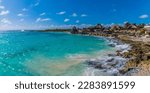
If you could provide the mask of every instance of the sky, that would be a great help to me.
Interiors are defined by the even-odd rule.
[[[81,27],[93,25],[100,23],[105,25],[118,24],[123,24],[124,22],[139,23],[144,23],[149,24],[150,22],[150,0],[0,0],[0,30],[5,30],[26,29],[37,29],[58,28],[67,28],[75,25]]]

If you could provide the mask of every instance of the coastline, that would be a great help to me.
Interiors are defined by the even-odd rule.
[[[149,42],[140,41],[132,38],[128,36],[119,36],[121,37],[116,37],[123,42],[124,42],[131,45],[131,51],[130,49],[127,53],[126,51],[123,55],[120,55],[126,58],[129,58],[130,59],[126,64],[123,70],[123,73],[125,73],[125,75],[134,76],[139,76],[144,75],[149,76],[150,74],[149,69],[150,71],[150,59],[149,61],[150,53],[149,55],[150,51],[150,46]]]
[[[107,34],[105,35],[92,35],[95,36],[101,36],[106,38],[110,40],[111,40],[112,44],[111,42],[110,46],[115,47],[119,46],[123,47],[123,45],[128,45],[125,48],[119,49],[116,50],[115,54],[108,54],[108,58],[110,57],[112,57],[104,62],[110,62],[109,67],[107,68],[105,68],[106,64],[103,68],[101,62],[98,62],[102,60],[100,60],[90,61],[90,65],[92,65],[97,69],[108,69],[108,71],[112,73],[108,75],[119,76],[145,76],[145,75],[149,76],[150,74],[150,61],[146,58],[149,57],[149,53],[148,55],[143,54],[146,52],[144,51],[150,51],[150,48],[148,48],[146,48],[148,44],[148,47],[149,47],[149,44],[147,42],[139,41],[134,41],[130,38],[125,35],[121,35],[116,37],[112,36],[108,36]],[[119,63],[114,62],[114,60],[115,62],[117,57],[121,59]],[[119,65],[117,64],[121,64],[121,66],[116,68],[115,67],[115,65]],[[110,65],[114,67],[114,69],[111,69]],[[115,44],[118,43],[117,45]],[[96,65],[95,63],[96,61]],[[90,35],[91,37],[91,34]],[[113,42],[114,41],[116,42]]]
[[[77,29],[74,27],[71,33],[73,34],[77,34],[97,36],[102,36],[108,38],[114,38],[120,41],[124,44],[128,44],[132,47],[130,49],[123,51],[125,52],[118,50],[116,51],[116,55],[122,58],[123,58],[127,59],[125,63],[124,61],[125,65],[124,63],[121,68],[117,70],[115,70],[113,75],[118,76],[118,75],[133,76],[142,76],[140,75],[146,76],[144,75],[149,76],[150,74],[150,43],[149,45],[150,40],[149,35],[146,33],[150,30],[145,29],[144,26],[131,24],[128,23],[124,25],[126,26],[127,24],[129,27],[133,27],[134,28],[130,28],[124,27],[124,28],[117,25],[113,26],[106,30],[106,28],[99,24],[96,26],[91,28]],[[102,69],[103,69],[103,65],[98,62],[90,61],[89,64],[95,66],[95,68]],[[109,61],[115,60],[114,59],[114,58],[110,60]],[[112,70],[111,67],[110,68],[106,68]],[[113,45],[112,45],[113,47],[115,46]],[[115,64],[116,66],[115,62],[113,65]]]
[[[124,58],[123,56],[119,55],[118,55],[116,51],[120,51],[120,54],[122,54],[130,50],[131,48],[131,46],[130,45],[123,42],[115,38],[105,37],[103,38],[106,38],[108,41],[108,46],[112,47],[113,49],[114,47],[113,51],[110,52],[109,50],[109,53],[103,53],[106,55],[103,57],[87,60],[86,62],[92,69],[89,70],[89,71],[93,69],[94,69],[92,74],[89,74],[91,75],[95,75],[95,76],[99,75],[110,76],[121,76],[125,75],[125,74],[121,72],[124,68],[125,64],[129,61],[129,58]],[[95,73],[98,72],[96,73],[98,74],[93,74],[94,72],[95,70]]]
[[[48,29],[44,30],[37,30],[40,32],[70,32],[72,30],[70,29]]]
[[[99,42],[99,38],[104,38],[104,39],[106,42],[106,46],[110,46],[110,48],[106,48],[108,49],[104,51],[100,51],[98,50],[93,53],[95,54],[90,55],[86,58],[82,57],[78,56],[76,57],[80,59],[79,60],[83,59],[83,63],[88,69],[86,70],[85,68],[86,73],[83,73],[83,75],[90,76],[129,76],[133,76],[137,75],[139,76],[144,75],[142,76],[149,75],[150,71],[150,67],[149,54],[147,54],[150,50],[150,45],[147,41],[143,41],[144,37],[143,39],[126,35],[121,33],[115,37],[114,34],[105,34],[97,33],[99,34],[94,33],[86,34],[82,34],[78,33],[77,36],[83,36],[81,35],[88,37],[98,37],[96,38]],[[84,40],[88,42],[90,41]],[[70,33],[67,32],[69,35]],[[56,68],[59,67],[58,65]],[[64,33],[66,33],[65,32],[61,32]],[[81,40],[80,42],[82,42]],[[93,42],[92,40],[91,42]],[[80,52],[80,49],[79,50]],[[73,56],[74,58],[74,55]]]

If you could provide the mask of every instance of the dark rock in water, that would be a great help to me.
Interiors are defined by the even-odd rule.
[[[97,69],[108,69],[113,68],[111,66],[103,64],[98,64],[94,67]]]
[[[86,61],[87,64],[91,66],[95,67],[95,66],[100,64],[100,62],[88,60],[89,61]]]
[[[110,58],[105,61],[107,62],[113,62],[114,60],[114,58]]]
[[[108,46],[115,47],[116,45],[112,43],[108,44]]]
[[[107,65],[114,67],[119,63],[116,61],[112,62],[107,63]]]
[[[120,69],[119,72],[119,73],[124,74],[128,71],[124,69]]]
[[[97,64],[95,61],[89,61],[85,62],[89,65],[92,65],[93,66]]]
[[[103,68],[102,64],[98,64],[94,67],[97,69],[103,69]]]
[[[108,54],[109,57],[115,57],[117,55],[115,54]]]

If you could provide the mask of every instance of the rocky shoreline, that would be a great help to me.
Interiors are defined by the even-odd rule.
[[[125,74],[121,73],[121,71],[125,65],[128,60],[129,60],[128,58],[124,58],[121,56],[117,54],[118,53],[114,51],[113,53],[108,53],[105,57],[99,58],[88,60],[86,62],[87,64],[95,69],[97,69],[101,70],[102,73],[105,73],[105,75],[117,76],[121,76]],[[130,45],[122,43],[122,42],[114,38],[107,38],[107,39],[109,43],[108,45],[112,47],[117,51],[120,51],[120,54],[122,54],[130,49]]]
[[[124,44],[128,44],[131,46],[130,49],[127,49],[117,50],[115,55],[110,54],[110,59],[106,59],[105,61],[101,60],[97,61],[99,60],[90,61],[87,63],[97,69],[102,69],[107,72],[111,72],[113,74],[110,74],[115,76],[122,75],[129,76],[146,75],[150,75],[150,39],[149,41],[150,35],[150,29],[145,28],[144,24],[139,24],[139,25],[127,23],[123,26],[116,25],[109,27],[105,27],[99,24],[94,27],[85,28],[81,29],[76,29],[78,28],[74,27],[71,33],[74,34],[90,35],[95,36],[101,36],[115,38],[115,40],[120,41]],[[115,45],[113,44],[109,44],[113,47],[115,47]],[[119,58],[119,56],[121,60],[118,60]],[[118,58],[116,58],[117,56]]]
[[[143,66],[145,64],[149,65],[150,63],[150,44],[147,42],[139,41],[135,41],[131,39],[129,38],[131,37],[122,36],[117,38],[122,41],[131,45],[132,46],[131,49],[131,51],[130,49],[127,53],[126,51],[123,55],[120,56],[123,56],[125,58],[129,58],[129,60],[125,65],[123,70],[122,68],[122,73],[125,73],[127,75],[150,75],[150,74],[148,71],[146,74],[145,70],[149,70],[150,68],[150,67],[146,68],[143,68]],[[139,72],[145,72],[145,74],[139,74]],[[142,65],[140,64],[144,64]]]

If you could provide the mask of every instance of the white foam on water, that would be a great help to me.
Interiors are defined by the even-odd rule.
[[[109,76],[111,74],[103,72],[103,70],[95,69],[92,67],[87,67],[84,72],[83,75],[84,76]]]
[[[122,45],[116,45],[117,50],[122,50],[126,51],[132,48],[130,46],[129,44],[124,44]]]
[[[111,39],[109,40],[111,44],[115,44],[113,45],[114,49],[115,50],[103,52],[99,52],[99,57],[97,58],[88,60],[89,62],[93,62],[92,66],[94,64],[98,64],[96,65],[100,66],[100,68],[96,68],[94,67],[88,68],[86,69],[84,74],[87,75],[93,75],[91,76],[100,75],[120,75],[119,70],[122,69],[122,68],[128,60],[128,59],[123,58],[119,56],[113,55],[115,56],[108,56],[108,54],[112,54],[116,53],[115,54],[117,53],[114,51],[118,50],[122,52],[120,53],[129,52],[127,51],[131,49],[131,46],[128,44],[124,44],[116,40]]]

